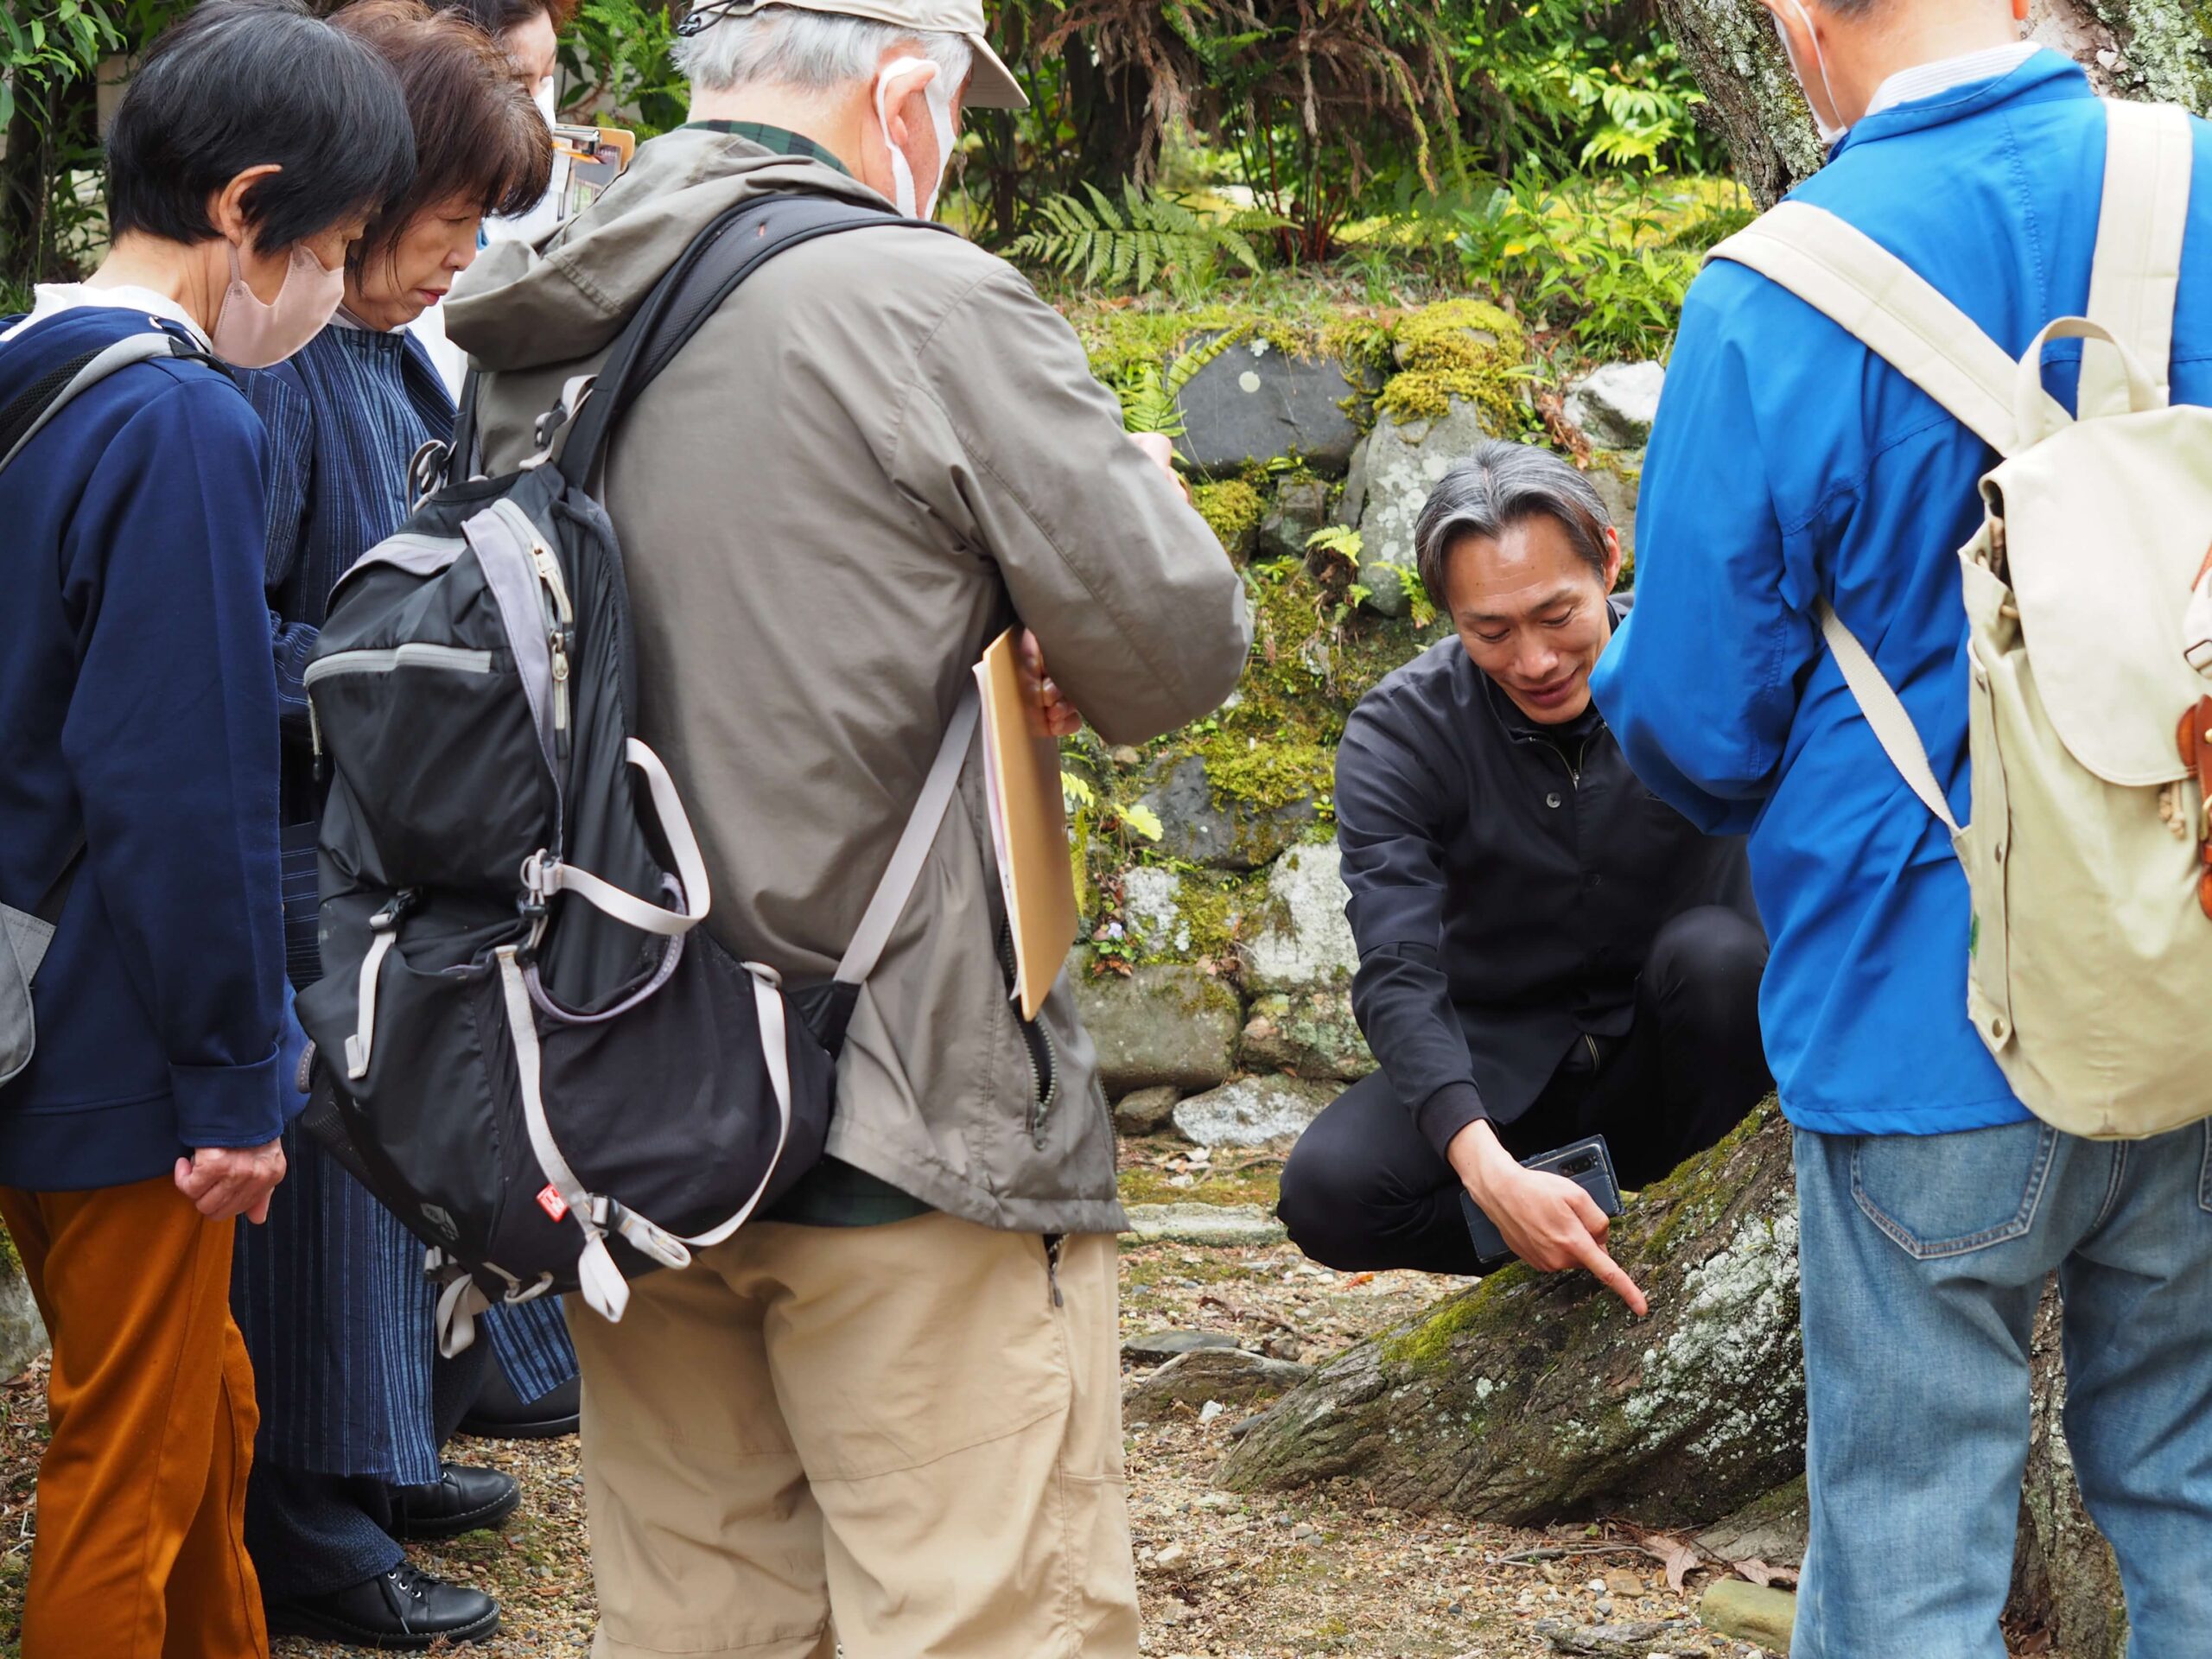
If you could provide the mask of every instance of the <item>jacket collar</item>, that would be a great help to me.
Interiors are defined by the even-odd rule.
[[[1890,137],[1943,125],[2002,107],[2068,99],[2089,99],[2095,95],[2082,68],[2059,52],[2044,48],[2009,73],[1963,84],[1943,93],[1884,109],[1855,123],[1831,153],[1831,160],[1857,148]]]

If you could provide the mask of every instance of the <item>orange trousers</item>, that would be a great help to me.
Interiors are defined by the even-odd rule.
[[[39,1469],[37,1524],[20,1639],[22,1659],[267,1659],[268,1642],[257,1577],[241,1537],[245,1498],[257,1416],[248,1354],[229,1307],[234,1222],[210,1223],[166,1179],[88,1192],[41,1192],[0,1187],[0,1208],[52,1340],[48,1447]]]

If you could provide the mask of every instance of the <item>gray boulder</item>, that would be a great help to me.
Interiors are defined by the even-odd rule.
[[[1239,1041],[1239,1062],[1248,1071],[1287,1072],[1304,1078],[1351,1083],[1376,1070],[1376,1063],[1354,1015],[1349,990],[1328,987],[1294,994],[1270,993],[1255,999]]]
[[[1279,856],[1317,817],[1313,801],[1301,800],[1272,809],[1216,799],[1203,759],[1186,755],[1163,776],[1156,777],[1140,799],[1160,821],[1163,834],[1157,850],[1171,857],[1220,869],[1243,871],[1258,868]]]
[[[11,1241],[0,1235],[0,1381],[17,1376],[48,1346],[48,1335]]]
[[[1185,430],[1177,447],[1192,468],[1211,475],[1234,473],[1253,463],[1297,458],[1324,475],[1341,476],[1360,435],[1345,404],[1362,390],[1338,360],[1329,358],[1303,359],[1286,354],[1262,338],[1240,340],[1197,372],[1184,386],[1178,400]]]
[[[1312,1373],[1313,1367],[1227,1348],[1205,1348],[1181,1354],[1124,1391],[1124,1420],[1141,1424],[1185,1411],[1197,1412],[1211,1402],[1243,1406],[1273,1399],[1305,1381]]]
[[[1281,487],[1258,525],[1255,557],[1263,559],[1304,557],[1310,537],[1329,524],[1330,485],[1321,480],[1294,480]]]
[[[1125,1136],[1155,1135],[1172,1127],[1173,1109],[1181,1097],[1181,1091],[1172,1084],[1138,1090],[1122,1097],[1115,1105],[1114,1115],[1116,1129]]]
[[[1294,991],[1348,983],[1358,966],[1358,951],[1344,912],[1349,896],[1340,877],[1341,860],[1338,846],[1329,843],[1302,843],[1286,851],[1268,871],[1268,925],[1252,940],[1244,966],[1247,988],[1260,991]]]
[[[1179,906],[1183,879],[1172,869],[1135,865],[1122,874],[1123,918],[1130,938],[1144,953],[1157,956],[1188,954],[1192,942],[1190,929]]]
[[[1648,442],[1664,382],[1664,366],[1657,362],[1607,364],[1571,385],[1564,401],[1564,412],[1595,447],[1618,450],[1641,449]]]
[[[1227,986],[1194,968],[1163,965],[1139,967],[1128,977],[1113,975],[1094,976],[1079,969],[1072,976],[1079,1014],[1097,1052],[1100,1084],[1109,1098],[1165,1084],[1184,1090],[1206,1090],[1222,1083],[1231,1073],[1234,1046],[1241,1025],[1239,1000]]]
[[[1173,1114],[1174,1124],[1188,1139],[1204,1147],[1250,1147],[1288,1143],[1337,1096],[1334,1088],[1306,1080],[1283,1077],[1243,1077],[1178,1103]]]
[[[1624,554],[1632,558],[1635,551],[1635,524],[1639,499],[1643,453],[1639,451],[1618,454],[1599,452],[1586,475],[1605,503]]]
[[[1418,585],[1414,535],[1420,512],[1432,490],[1453,464],[1467,457],[1479,442],[1491,435],[1476,404],[1457,397],[1441,419],[1401,423],[1382,419],[1353,458],[1342,514],[1360,530],[1363,545],[1359,581],[1370,591],[1370,607],[1387,617],[1402,617],[1410,610],[1410,590]]]

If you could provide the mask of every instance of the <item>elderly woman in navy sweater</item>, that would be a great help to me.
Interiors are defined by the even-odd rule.
[[[1325,1110],[1295,1147],[1283,1176],[1281,1213],[1299,1247],[1332,1267],[1473,1273],[1478,1260],[1459,1198],[1471,1194],[1515,1253],[1541,1270],[1588,1268],[1641,1314],[1643,1295],[1605,1251],[1605,1217],[1577,1185],[1516,1161],[1597,1133],[1606,1136],[1623,1185],[1641,1185],[1721,1137],[1768,1090],[1756,997],[1766,952],[1740,839],[1707,837],[1639,783],[1590,698],[1589,675],[1630,602],[1613,593],[1623,556],[1600,499],[1582,474],[1549,451],[1494,440],[1439,481],[1415,528],[1421,581],[1457,632],[1378,683],[1352,713],[1338,751],[1334,798],[1349,919],[1359,951],[1353,1007],[1381,1069]]]
[[[523,1400],[554,1394],[573,1381],[575,1362],[554,1303],[504,1311],[489,1323],[490,1340],[450,1362],[435,1357],[432,1291],[423,1273],[423,1247],[320,1147],[296,1129],[285,1137],[294,1171],[264,1229],[242,1242],[232,1299],[260,1379],[263,1422],[246,1526],[274,1630],[401,1650],[490,1636],[499,1615],[491,1597],[416,1570],[401,1546],[497,1525],[518,1501],[510,1476],[442,1461],[440,1448],[482,1390],[487,1370],[512,1376]],[[268,578],[283,729],[286,966],[296,985],[318,978],[315,844],[321,805],[302,677],[335,582],[368,547],[397,528],[410,509],[409,461],[426,442],[449,436],[454,409],[409,323],[437,302],[475,254],[482,215],[529,202],[543,191],[550,159],[549,133],[500,50],[465,19],[434,15],[413,0],[359,0],[333,19],[392,65],[404,93],[417,157],[414,181],[348,253],[342,306],[331,325],[280,368],[246,379],[269,432]]]
[[[265,445],[261,423],[221,365],[270,365],[315,334],[339,301],[344,248],[410,175],[412,147],[390,68],[292,0],[209,0],[155,45],[121,103],[108,143],[111,253],[88,283],[41,288],[32,317],[0,328],[0,454],[22,434],[23,415],[90,355],[136,334],[169,348],[91,387],[28,439],[0,484],[0,902],[59,918],[33,987],[38,1045],[27,1069],[0,1090],[0,1207],[54,1340],[49,1423],[21,1642],[24,1659],[165,1654],[262,1659],[268,1643],[240,1516],[256,1423],[254,1381],[226,1300],[237,1215],[258,1221],[286,1167],[278,1131],[293,1108],[278,901],[276,707],[261,584]]]

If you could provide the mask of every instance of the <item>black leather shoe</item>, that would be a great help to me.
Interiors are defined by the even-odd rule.
[[[520,1488],[514,1478],[500,1471],[442,1463],[442,1480],[432,1486],[393,1488],[391,1535],[406,1541],[435,1541],[493,1528],[513,1512],[520,1502]]]
[[[266,1610],[268,1630],[273,1635],[302,1636],[356,1647],[398,1651],[423,1651],[437,1642],[474,1643],[488,1638],[499,1630],[499,1609],[490,1595],[442,1581],[404,1561],[385,1574],[323,1596],[271,1605]]]
[[[526,1440],[561,1437],[578,1432],[581,1380],[575,1378],[537,1400],[520,1401],[497,1363],[488,1366],[485,1380],[476,1400],[459,1426],[459,1433],[484,1439]]]

